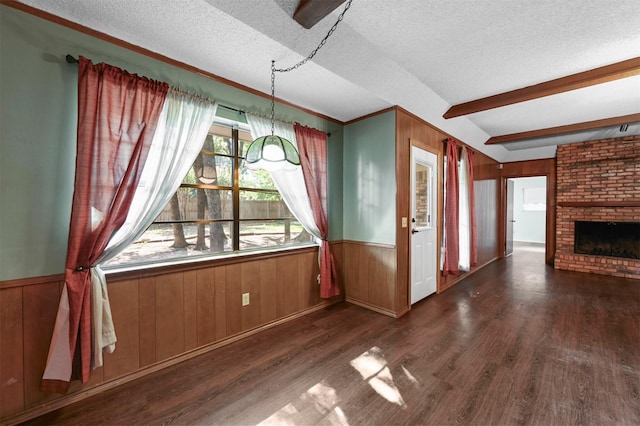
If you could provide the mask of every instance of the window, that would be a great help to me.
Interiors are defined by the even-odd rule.
[[[104,266],[109,267],[142,264],[202,256],[218,255],[250,250],[270,248],[312,243],[312,236],[305,231],[286,206],[267,171],[247,169],[244,162],[244,156],[252,139],[248,131],[213,124],[203,144],[201,151],[178,189],[166,207],[141,237]]]
[[[417,227],[433,227],[432,220],[432,197],[431,190],[433,169],[430,165],[422,164],[416,162],[415,167],[415,192],[414,196],[415,202],[414,220]]]
[[[530,188],[523,188],[523,210],[528,211],[546,211],[546,187],[532,187]]]

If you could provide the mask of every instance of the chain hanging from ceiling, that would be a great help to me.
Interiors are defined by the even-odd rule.
[[[285,68],[276,68],[275,63],[272,59],[271,68],[271,135],[262,136],[254,140],[248,148],[245,157],[247,167],[252,168],[262,168],[273,171],[278,170],[290,170],[300,165],[299,155],[294,145],[284,137],[275,135],[275,72],[285,73],[297,69],[313,58],[317,53],[326,43],[328,39],[334,32],[339,24],[343,19],[345,14],[351,5],[352,0],[348,0],[344,9],[326,35],[320,42],[316,48],[305,58],[291,67]]]
[[[271,71],[271,120],[272,134],[274,134],[274,117],[275,95],[275,72],[284,73],[292,71],[300,67],[313,58],[317,53],[326,43],[329,37],[333,34],[337,27],[344,18],[345,13],[350,9],[353,0],[348,0],[343,11],[339,15],[337,20],[329,30],[325,37],[321,40],[317,47],[305,58],[291,67],[285,68],[275,68],[275,60],[272,60]]]

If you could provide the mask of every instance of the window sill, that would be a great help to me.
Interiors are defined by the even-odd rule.
[[[143,264],[128,266],[122,266],[109,268],[105,268],[104,272],[109,282],[156,276],[170,273],[179,272],[246,262],[266,259],[308,252],[317,252],[319,245],[311,243],[309,244],[291,246],[273,249],[264,249],[251,251],[237,252],[233,252],[226,254],[204,257],[190,258],[185,258],[149,264]]]

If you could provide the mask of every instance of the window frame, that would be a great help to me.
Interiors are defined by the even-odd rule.
[[[281,195],[277,188],[271,189],[246,187],[240,186],[240,171],[244,157],[240,150],[242,142],[251,141],[251,135],[248,129],[241,129],[237,122],[227,122],[216,117],[207,135],[231,138],[231,154],[206,151],[210,154],[231,159],[232,167],[231,186],[202,183],[182,183],[176,191],[183,188],[232,191],[232,219],[190,219],[153,221],[148,227],[158,224],[196,224],[229,223],[232,236],[232,246],[230,251],[214,252],[205,252],[195,255],[180,257],[175,257],[159,260],[126,264],[106,265],[101,266],[104,272],[119,279],[138,276],[140,271],[155,270],[161,273],[193,269],[195,264],[199,267],[216,266],[280,256],[307,250],[317,250],[318,245],[312,238],[307,242],[302,242],[277,246],[269,246],[246,249],[240,249],[240,230],[242,222],[273,222],[284,221],[286,230],[291,221],[298,222],[292,212],[290,217],[264,218],[240,218],[240,195],[242,191],[256,192]],[[242,132],[246,136],[241,140]]]

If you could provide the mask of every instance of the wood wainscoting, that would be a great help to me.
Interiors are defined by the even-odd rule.
[[[103,367],[93,370],[91,380],[83,385],[73,381],[68,395],[44,394],[39,390],[63,283],[62,275],[0,282],[0,373],[1,387],[0,414],[3,423],[24,420],[76,401],[270,327],[340,301],[341,297],[329,300],[320,299],[317,280],[318,270],[317,246],[227,262],[181,265],[180,270],[107,275],[112,312],[118,340],[114,354],[105,354]],[[250,304],[243,307],[241,294],[250,292]],[[336,251],[339,263],[343,256],[339,247]]]
[[[343,241],[342,246],[344,254],[344,282],[346,297],[346,301],[392,317],[399,317],[409,309],[403,311],[396,303],[397,296],[396,275],[396,251],[394,246],[385,244],[351,241]]]
[[[405,316],[396,320],[344,302],[286,323],[101,394],[34,420],[29,425],[139,425],[244,425],[269,424],[315,425],[321,424],[366,425],[640,425],[640,405],[638,389],[640,365],[637,281],[628,279],[558,270],[544,264],[543,252],[528,252],[495,261],[444,293],[418,303]]]

